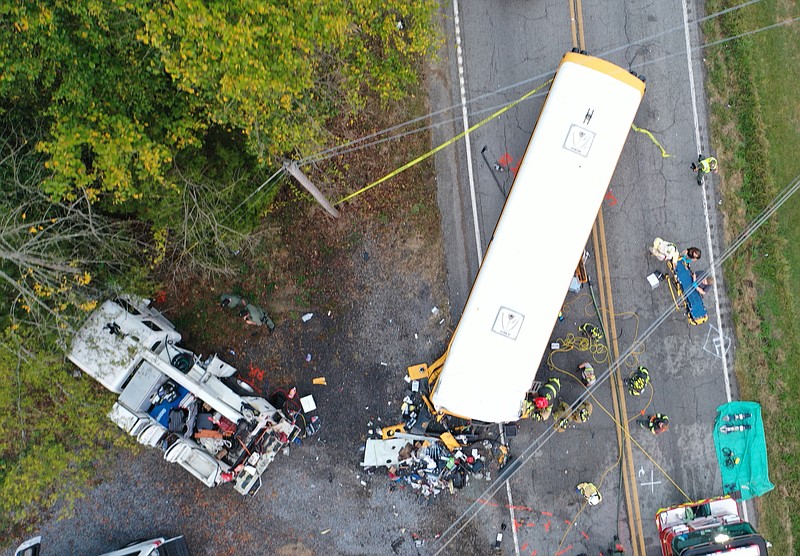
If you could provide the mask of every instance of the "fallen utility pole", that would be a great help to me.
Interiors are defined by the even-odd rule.
[[[339,211],[333,207],[327,199],[321,192],[299,168],[296,161],[290,161],[286,160],[283,164],[284,169],[290,173],[318,202],[329,214],[335,218],[339,218]]]

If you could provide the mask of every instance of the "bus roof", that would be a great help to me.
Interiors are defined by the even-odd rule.
[[[612,63],[570,52],[562,61],[523,158],[451,344],[431,399],[438,411],[487,422],[517,421],[525,394],[529,390],[548,343],[556,319],[620,155],[644,91],[644,83]]]

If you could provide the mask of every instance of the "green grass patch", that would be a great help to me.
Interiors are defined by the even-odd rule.
[[[742,397],[762,403],[770,459],[771,477],[777,489],[758,500],[760,530],[773,544],[775,554],[796,554],[795,540],[800,533],[800,491],[793,487],[800,476],[800,376],[797,363],[800,359],[800,328],[796,323],[800,277],[800,219],[795,217],[800,206],[800,198],[793,198],[725,265],[725,275],[732,304],[737,340],[735,367]],[[800,73],[800,29],[797,24],[755,34],[706,50],[712,131],[722,168],[721,179],[726,240],[731,241],[800,171],[796,150],[800,134],[800,94],[797,89],[797,77]],[[796,1],[768,0],[710,21],[704,29],[709,41],[734,36],[800,15]],[[708,14],[739,3],[716,0],[705,3]]]

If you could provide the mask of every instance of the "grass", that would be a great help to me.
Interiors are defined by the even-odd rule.
[[[742,398],[761,402],[767,436],[771,479],[777,489],[758,499],[758,525],[763,535],[774,544],[774,554],[797,554],[795,539],[800,535],[800,491],[794,487],[800,479],[800,393],[800,329],[795,320],[800,292],[800,219],[795,217],[800,207],[800,196],[787,202],[724,267],[731,302],[737,339],[735,367]],[[722,164],[721,181],[726,242],[736,236],[800,171],[795,152],[800,135],[800,94],[796,88],[800,67],[800,29],[796,24],[732,41],[706,51],[712,132],[716,153]],[[713,20],[704,28],[709,41],[736,35],[800,15],[797,4],[792,0],[767,0]],[[713,13],[739,2],[707,1],[706,13]]]

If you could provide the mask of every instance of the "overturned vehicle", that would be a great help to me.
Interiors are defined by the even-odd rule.
[[[179,464],[207,486],[212,487],[229,481],[240,494],[256,494],[262,483],[261,476],[280,450],[298,436],[299,429],[285,414],[234,377],[237,370],[214,355],[204,360],[190,351],[178,346],[182,336],[167,319],[142,299],[120,298],[105,302],[93,312],[74,337],[68,357],[74,364],[109,390],[120,395],[108,415],[116,424],[143,444],[162,449],[165,460]]]

